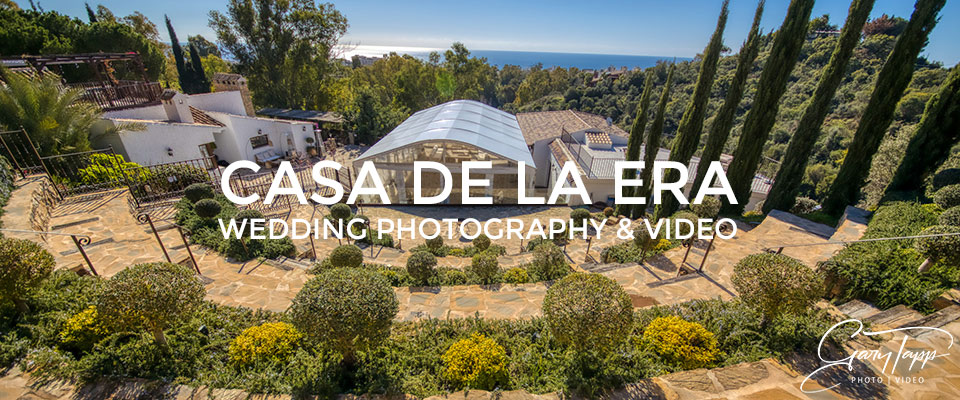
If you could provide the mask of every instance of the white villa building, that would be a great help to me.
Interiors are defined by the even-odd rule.
[[[315,138],[313,123],[261,118],[249,114],[241,91],[226,91],[192,95],[166,90],[161,96],[161,104],[104,112],[103,119],[94,126],[90,136],[95,148],[102,148],[109,145],[128,160],[143,165],[150,165],[199,159],[215,156],[220,163],[241,160],[251,160],[263,163],[272,162],[305,154],[307,145],[306,138]],[[135,124],[145,129],[122,130],[109,129],[120,124]]]

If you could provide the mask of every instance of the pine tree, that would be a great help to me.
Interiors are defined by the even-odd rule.
[[[176,64],[181,90],[185,93],[191,93],[192,89],[191,75],[186,66],[183,53],[181,46],[171,22],[168,16],[165,16],[166,25],[170,36],[171,44],[171,48]]]
[[[723,212],[740,215],[751,194],[751,186],[765,143],[774,124],[780,104],[780,99],[783,94],[804,42],[814,1],[810,0],[791,0],[785,19],[779,31],[775,34],[773,44],[759,81],[753,106],[746,116],[741,136],[727,172],[727,176],[738,204],[724,204]]]
[[[717,64],[723,47],[723,32],[727,21],[729,0],[724,0],[715,30],[704,52],[701,63],[697,82],[695,86],[692,99],[683,115],[668,160],[687,164],[699,146],[703,124],[711,91],[716,75]],[[679,207],[679,201],[673,196],[666,196],[656,208],[656,219],[664,218],[674,213]],[[668,182],[674,182],[680,179],[680,172],[672,169],[666,172],[664,180]]]
[[[873,93],[861,117],[859,125],[838,173],[823,204],[824,211],[831,215],[840,215],[846,206],[856,202],[862,185],[869,171],[873,157],[894,117],[897,104],[911,80],[918,55],[927,43],[928,35],[938,21],[938,13],[947,0],[918,0],[915,5],[915,10],[878,75]]]
[[[93,24],[98,22],[98,19],[94,10],[90,7],[89,3],[85,3],[85,6],[88,17],[89,23]]]
[[[652,184],[651,180],[652,174],[653,164],[658,155],[665,117],[666,108],[669,101],[669,94],[672,83],[675,70],[675,65],[671,64],[664,87],[659,99],[657,111],[654,119],[648,130],[645,144],[644,167],[641,173],[642,185],[639,189],[636,197],[640,197],[649,199],[652,189]],[[633,206],[631,218],[639,218],[643,216],[647,205],[645,204],[637,204]]]
[[[875,0],[854,0],[850,6],[847,19],[833,53],[826,67],[821,73],[820,80],[811,100],[807,104],[795,132],[791,138],[770,192],[764,202],[763,213],[776,209],[788,211],[793,207],[804,176],[808,160],[821,131],[821,127],[829,111],[832,100],[846,73],[847,66],[855,48],[860,41],[862,29],[870,14]]]
[[[637,108],[637,112],[635,118],[631,127],[625,159],[628,161],[639,161],[645,127],[648,119],[649,101],[651,96],[654,79],[653,69],[649,68],[644,77],[644,88]],[[629,215],[632,207],[627,204],[618,204],[617,211],[617,215]],[[631,179],[636,177],[636,170],[632,169],[628,169],[623,172],[624,179]],[[624,196],[632,196],[635,190],[633,186],[629,186],[624,189]]]
[[[190,47],[190,53],[191,59],[190,68],[192,76],[192,80],[194,85],[194,93],[209,93],[211,86],[210,82],[207,78],[204,71],[201,58],[195,45],[191,44]]]
[[[939,91],[927,102],[923,116],[915,132],[908,145],[903,158],[885,192],[920,190],[927,177],[946,160],[955,144],[960,140],[960,63],[953,69]]]
[[[698,166],[695,179],[690,193],[694,194],[700,187],[710,163],[719,160],[735,121],[736,113],[743,96],[748,78],[753,68],[754,62],[758,54],[761,40],[759,28],[766,0],[761,0],[756,9],[753,24],[747,38],[742,46],[738,57],[736,70],[725,97],[724,102],[714,118]]]

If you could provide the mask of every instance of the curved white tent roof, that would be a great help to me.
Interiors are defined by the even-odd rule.
[[[455,141],[471,145],[488,152],[511,160],[525,162],[528,167],[532,167],[534,162],[521,131],[516,116],[473,100],[456,100],[419,111],[411,116],[357,158],[355,161],[360,161],[416,143],[431,141]]]

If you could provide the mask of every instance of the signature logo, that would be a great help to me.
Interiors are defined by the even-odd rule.
[[[932,360],[949,355],[951,353],[940,353],[936,350],[913,351],[906,348],[908,343],[912,338],[910,334],[918,335],[924,332],[934,332],[949,340],[945,350],[949,350],[955,341],[951,333],[943,329],[932,327],[905,327],[874,332],[864,331],[864,324],[858,319],[849,319],[838,323],[826,331],[819,343],[817,353],[823,365],[811,373],[801,382],[800,389],[803,393],[811,394],[830,390],[840,385],[839,383],[829,387],[815,390],[809,390],[804,387],[809,380],[813,379],[831,369],[845,366],[848,371],[853,371],[855,361],[880,361],[884,363],[880,374],[891,376],[901,362],[909,362],[909,371],[920,371]],[[837,360],[831,360],[825,357],[823,346],[826,339],[836,330],[851,324],[856,327],[850,338],[852,339],[860,335],[868,337],[903,331],[904,335],[896,352],[888,351],[882,349],[868,350],[857,350],[845,358]],[[860,383],[883,383],[883,377],[851,377],[851,382]],[[910,377],[896,377],[896,381],[908,381]],[[923,377],[911,380],[922,384]]]

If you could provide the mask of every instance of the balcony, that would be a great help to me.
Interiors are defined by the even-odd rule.
[[[130,81],[119,81],[115,84],[100,82],[92,82],[69,84],[70,87],[85,89],[80,99],[95,104],[103,111],[111,111],[162,104],[160,97],[163,90],[158,82]]]

